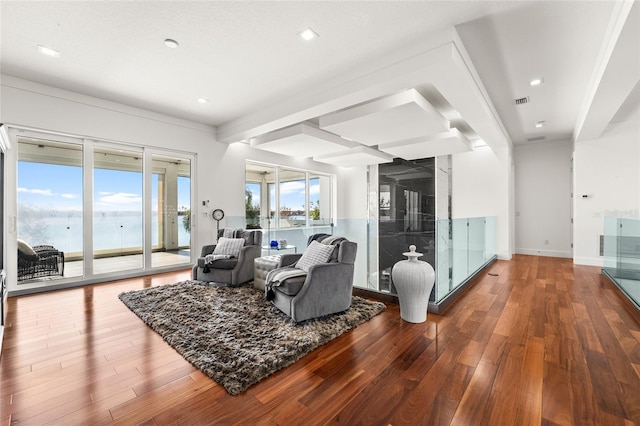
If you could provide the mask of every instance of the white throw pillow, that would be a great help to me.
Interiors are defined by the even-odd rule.
[[[229,255],[234,257],[238,257],[239,253],[245,242],[244,238],[232,238],[220,237],[214,250],[213,254],[218,255]]]
[[[20,252],[27,256],[37,256],[37,254],[29,244],[24,241],[18,238],[17,242],[18,246],[17,247]]]
[[[303,271],[308,272],[310,267],[318,264],[327,263],[331,256],[335,247],[332,245],[328,245],[320,243],[314,240],[312,241],[296,264],[296,268],[302,269]]]

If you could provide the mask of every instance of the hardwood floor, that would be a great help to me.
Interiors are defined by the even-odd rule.
[[[86,425],[115,424],[253,424],[446,425],[640,425],[640,325],[621,301],[612,284],[594,267],[574,266],[569,259],[517,256],[511,261],[496,261],[486,274],[442,315],[429,314],[426,323],[412,324],[401,321],[397,304],[389,304],[386,311],[235,397],[190,365],[135,316],[116,297],[122,291],[170,283],[190,277],[186,271],[9,299],[8,325],[0,364],[0,424],[81,424]]]

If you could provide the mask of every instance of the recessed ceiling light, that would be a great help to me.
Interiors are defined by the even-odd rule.
[[[60,52],[50,48],[40,45],[39,44],[37,48],[40,53],[48,56],[57,58],[60,56]]]
[[[167,47],[175,49],[176,48],[179,46],[179,43],[176,41],[172,39],[165,39],[164,42]]]
[[[200,97],[197,101],[202,104],[208,103],[210,100],[206,98]]]
[[[307,29],[302,30],[299,34],[300,37],[307,41],[309,41],[319,36],[315,31],[310,28],[305,28]]]
[[[536,122],[535,126],[536,128],[540,128],[544,126],[546,122],[544,121],[540,121]]]
[[[535,78],[537,79],[530,80],[529,84],[531,85],[529,86],[537,86],[543,83],[544,81],[544,79],[542,78]]]

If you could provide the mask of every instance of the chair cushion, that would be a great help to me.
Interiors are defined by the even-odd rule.
[[[288,278],[281,283],[276,287],[274,287],[274,290],[279,291],[289,296],[295,296],[301,289],[306,279],[306,276],[300,276],[298,277],[294,277]]]
[[[312,241],[296,264],[296,268],[302,269],[303,271],[308,272],[310,267],[318,264],[327,263],[331,256],[335,247],[332,245],[323,244],[316,241]]]
[[[24,256],[32,258],[37,258],[37,254],[33,248],[27,243],[23,240],[19,239],[17,239],[17,245],[18,251],[20,251]]]
[[[235,268],[237,266],[238,262],[238,258],[232,258],[230,259],[220,259],[213,262],[208,265],[210,269],[226,269],[230,270]]]
[[[213,253],[215,255],[228,255],[236,257],[238,256],[241,249],[244,246],[245,240],[244,238],[230,238],[220,237]]]

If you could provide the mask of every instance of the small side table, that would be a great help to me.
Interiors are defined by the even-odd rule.
[[[254,259],[254,280],[253,284],[256,289],[264,290],[266,282],[266,277],[268,272],[279,267],[280,263],[280,255],[270,255]]]
[[[297,254],[297,247],[294,245],[288,245],[284,246],[272,247],[268,245],[264,245],[266,246],[262,246],[262,250],[267,252],[270,256],[272,253],[283,252],[287,251],[289,250],[293,250],[295,254],[296,252]]]

